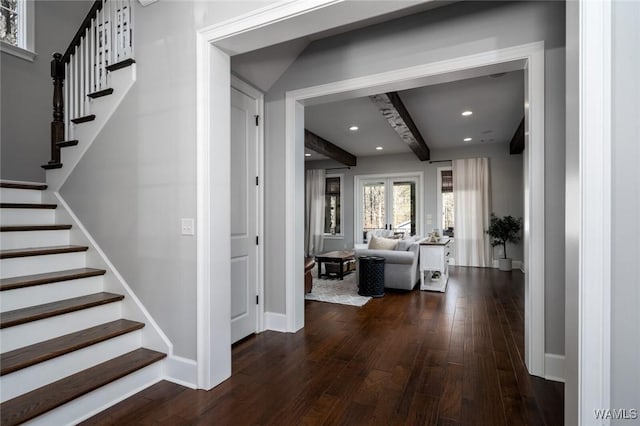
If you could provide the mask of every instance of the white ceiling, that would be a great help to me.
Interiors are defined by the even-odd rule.
[[[314,14],[302,14],[293,18],[220,41],[215,44],[231,54],[231,66],[232,72],[265,92],[270,88],[311,42],[405,16],[418,13],[452,4],[460,0],[360,0],[345,2],[336,2],[319,7]],[[336,19],[343,24],[331,28],[328,23],[335,25]],[[256,39],[260,47],[256,50]]]
[[[450,148],[474,144],[505,143],[510,141],[524,114],[524,77],[522,71],[513,71],[499,77],[485,76],[416,88],[399,92],[402,100],[430,149]],[[412,152],[391,127],[367,96],[335,102],[305,107],[305,127],[356,156],[368,156]],[[473,111],[473,115],[464,117],[460,114],[467,109]],[[353,133],[347,129],[352,125],[359,125],[359,130]],[[465,137],[473,138],[472,142],[462,142]],[[385,150],[377,151],[375,146],[382,146]],[[305,160],[318,159],[313,155]]]

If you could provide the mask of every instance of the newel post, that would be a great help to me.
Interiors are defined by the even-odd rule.
[[[51,63],[51,76],[53,79],[54,92],[53,90],[53,120],[51,123],[51,159],[48,164],[53,164],[60,163],[60,149],[56,142],[63,142],[65,136],[64,111],[63,88],[65,76],[65,71],[64,64],[61,60],[62,56],[60,53],[54,53]]]

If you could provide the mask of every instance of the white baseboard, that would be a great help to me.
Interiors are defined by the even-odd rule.
[[[165,361],[165,380],[193,389],[197,389],[197,361],[174,355],[171,355]]]
[[[269,312],[265,312],[265,330],[269,330],[281,332],[287,332],[287,319],[286,315],[278,313]]]
[[[565,363],[565,356],[556,354],[545,353],[545,379],[564,383],[565,381],[564,367]]]
[[[511,263],[514,269],[519,269],[522,273],[526,273],[526,270],[524,262],[519,260],[515,260]],[[449,258],[448,262],[450,267],[451,266],[456,266],[455,259],[456,258]],[[494,268],[498,268],[498,260],[493,260],[492,263],[492,267]]]
[[[514,269],[518,269],[524,272],[524,265],[523,261],[519,260],[513,260],[512,263],[512,268]],[[492,260],[492,266],[493,268],[497,268],[499,267],[499,263],[497,259]]]

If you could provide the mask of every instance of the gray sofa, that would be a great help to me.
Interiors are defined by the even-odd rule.
[[[363,249],[355,249],[354,253],[356,260],[356,280],[359,281],[359,262],[358,258],[361,256],[377,256],[385,258],[385,288],[399,289],[404,290],[412,290],[415,286],[419,278],[418,270],[419,248],[419,242],[424,238],[420,237],[410,237],[403,240],[399,240],[395,250]]]

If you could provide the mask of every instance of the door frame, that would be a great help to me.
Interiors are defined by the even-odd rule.
[[[424,171],[417,171],[415,172],[389,173],[358,175],[354,176],[354,235],[354,244],[362,243],[361,239],[360,230],[362,226],[361,204],[358,200],[360,196],[359,190],[365,180],[374,179],[413,178],[417,180],[418,187],[416,191],[416,231],[417,235],[421,235],[425,231],[424,214]]]
[[[258,89],[234,75],[231,75],[231,87],[237,90],[255,100],[258,114],[258,124],[256,127],[256,136],[257,146],[256,153],[257,167],[256,174],[258,181],[256,188],[256,233],[260,243],[255,245],[256,255],[256,281],[255,286],[258,302],[256,305],[256,321],[255,328],[257,333],[264,331],[264,244],[260,241],[263,241],[264,229],[264,184],[263,180],[264,170],[264,93]]]
[[[545,190],[544,124],[545,50],[543,41],[542,41],[435,62],[289,91],[285,95],[285,106],[286,222],[296,226],[286,228],[285,278],[287,331],[294,332],[304,327],[304,301],[301,286],[296,285],[295,276],[302,276],[302,244],[298,235],[302,235],[302,230],[297,228],[296,215],[299,208],[301,191],[295,178],[305,166],[296,154],[304,147],[304,136],[299,123],[304,123],[304,104],[318,98],[334,96],[342,93],[377,89],[376,93],[390,91],[394,84],[403,84],[406,90],[409,81],[417,81],[433,76],[510,63],[525,71],[525,97],[526,173],[524,233],[525,254],[525,362],[530,374],[545,378],[545,265],[544,261],[545,231],[544,196]]]
[[[197,175],[196,179],[197,211],[197,387],[209,390],[231,376],[230,314],[230,213],[218,207],[217,200],[230,200],[230,145],[219,141],[230,141],[230,54],[215,43],[254,31],[339,3],[332,0],[316,0],[315,4],[303,5],[297,2],[286,2],[198,31],[196,36],[197,130],[196,135]],[[526,288],[525,339],[525,358],[530,374],[544,376],[544,61],[544,41],[527,44],[340,81],[286,92],[285,97],[285,222],[291,224],[285,231],[285,313],[282,320],[285,331],[294,332],[304,327],[304,298],[302,286],[296,285],[296,278],[303,275],[303,241],[298,236],[303,235],[303,223],[298,213],[303,205],[301,179],[304,171],[303,152],[304,102],[317,97],[376,86],[512,61],[523,61],[529,69],[525,84],[531,97],[527,110],[532,114],[526,128],[533,148],[528,160],[531,166],[528,171],[530,190],[527,194],[527,205],[534,206],[531,224],[525,216],[525,238],[531,245],[525,260],[528,271],[524,278],[536,284]],[[529,228],[537,231],[529,235]]]

